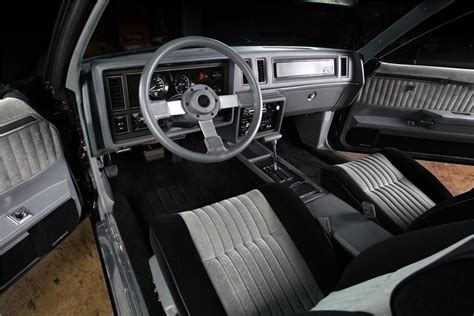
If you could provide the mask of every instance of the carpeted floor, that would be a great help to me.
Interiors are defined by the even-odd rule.
[[[147,263],[152,253],[148,239],[148,226],[151,219],[159,213],[170,211],[177,212],[198,207],[249,191],[264,183],[238,160],[234,159],[214,164],[204,164],[187,161],[180,161],[176,162],[169,156],[164,159],[150,162],[145,161],[141,151],[137,150],[115,156],[113,160],[118,167],[119,173],[118,177],[110,179],[116,202],[114,209],[116,220],[148,309],[152,315],[159,315],[162,311],[154,291],[151,274]],[[196,195],[201,198],[194,203],[183,203],[192,200]],[[145,197],[153,197],[152,205],[144,201]]]
[[[0,296],[0,315],[112,315],[112,310],[93,234],[88,220],[85,220],[57,249],[52,252],[15,284]],[[452,193],[456,195],[468,190],[474,186],[474,166],[470,166],[424,161],[420,162],[437,176],[448,188]],[[119,184],[124,191],[134,190],[137,194],[144,188],[148,187],[152,180],[164,175],[166,168],[161,169],[147,168],[138,164],[125,171],[129,175],[128,179]],[[219,188],[219,183],[211,180],[216,176],[221,179],[225,175],[221,169],[211,172],[205,165],[198,167],[182,165],[183,167],[176,179],[192,178],[196,171],[200,174],[209,174],[204,178],[215,188]],[[131,256],[145,252],[141,240],[147,237],[137,233],[136,238],[130,240],[129,252]],[[132,234],[136,226],[140,225],[138,219],[127,217],[127,213],[133,213],[130,208],[118,216],[120,221],[129,223],[129,231],[124,234]],[[282,156],[295,150],[289,146],[281,150]],[[359,158],[360,154],[348,153],[343,153],[353,159]],[[146,174],[136,177],[138,169],[146,170]],[[236,169],[235,179],[226,179],[237,181],[240,169]],[[297,165],[297,161],[289,159],[289,154],[286,159]],[[305,163],[305,158],[301,154],[301,161]],[[143,263],[138,263],[142,268],[146,267]]]

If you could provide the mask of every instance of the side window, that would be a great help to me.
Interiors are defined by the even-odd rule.
[[[474,12],[470,11],[461,17],[449,23],[434,25],[430,29],[437,28],[421,36],[425,30],[421,34],[415,35],[411,35],[412,38],[417,38],[409,43],[389,53],[385,52],[386,56],[381,57],[381,61],[405,64],[414,64],[423,65],[474,69]],[[400,41],[387,50],[388,52],[411,38],[405,38]]]

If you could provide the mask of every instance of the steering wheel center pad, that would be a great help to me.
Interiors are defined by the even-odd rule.
[[[220,109],[220,105],[219,98],[213,89],[205,85],[198,84],[191,87],[186,90],[182,97],[182,101],[186,114],[197,121],[204,121],[212,119],[216,116]]]

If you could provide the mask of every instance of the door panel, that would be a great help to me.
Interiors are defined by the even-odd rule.
[[[52,249],[72,231],[78,223],[81,213],[81,207],[77,192],[67,164],[64,157],[59,135],[55,127],[38,114],[21,99],[10,97],[0,99],[0,291],[6,287],[42,257]]]
[[[421,66],[400,65],[383,63],[376,71],[367,78],[364,88],[356,101],[351,107],[341,131],[339,140],[344,150],[373,151],[386,147],[394,147],[416,154],[434,156],[438,159],[469,161],[474,160],[474,70]]]

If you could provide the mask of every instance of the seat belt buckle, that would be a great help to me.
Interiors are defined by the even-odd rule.
[[[363,215],[367,218],[375,221],[377,220],[375,208],[374,204],[373,204],[369,202],[363,201],[362,203],[362,207]]]

